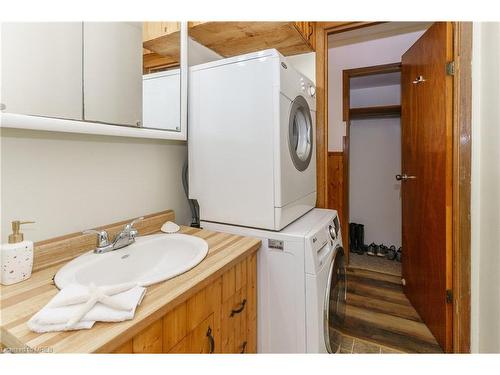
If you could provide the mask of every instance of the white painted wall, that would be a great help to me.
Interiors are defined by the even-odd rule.
[[[364,88],[353,90],[351,90],[350,97],[350,106],[353,107],[379,106],[386,105],[398,105],[401,101],[401,85],[391,85],[389,86],[384,86]]]
[[[300,72],[308,78],[314,83],[316,82],[316,74],[315,57],[316,55],[314,51],[310,53],[300,54],[299,55],[287,56],[287,60],[294,66],[294,68]]]
[[[380,244],[401,246],[401,212],[400,183],[396,181],[394,176],[401,171],[400,118],[389,118],[387,119],[366,119],[352,121],[350,129],[350,177],[349,204],[350,222],[365,224],[365,244],[373,242]]]
[[[345,134],[345,125],[342,119],[342,71],[348,69],[376,65],[398,62],[401,61],[401,57],[412,44],[422,35],[424,31],[417,31],[368,41],[331,48],[328,52],[328,93],[329,151],[342,151],[342,138]]]
[[[223,57],[207,47],[201,44],[189,37],[188,40],[188,53],[189,55],[188,60],[188,65],[191,66],[209,62],[218,60],[223,58]]]
[[[471,343],[473,352],[500,353],[500,23],[475,23],[473,27],[473,64],[472,68],[473,82],[472,158],[472,196],[471,209],[472,231],[472,283],[471,287],[472,299],[472,312]]]
[[[175,210],[178,223],[189,223],[190,213],[181,182],[182,165],[187,157],[186,143],[182,142],[88,135],[9,129],[3,128],[1,132],[1,241],[5,242],[10,231],[10,221],[20,219],[37,221],[35,225],[26,225],[23,230],[26,239],[37,241],[121,220],[171,208]]]

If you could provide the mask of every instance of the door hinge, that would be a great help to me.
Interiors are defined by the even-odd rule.
[[[452,290],[448,289],[447,291],[446,289],[446,303],[452,303],[453,301],[453,294]]]
[[[455,61],[451,61],[446,64],[446,71],[447,75],[449,75],[453,76],[455,73]]]

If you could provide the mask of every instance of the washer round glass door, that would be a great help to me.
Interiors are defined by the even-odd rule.
[[[330,334],[330,328],[340,328],[345,318],[347,288],[346,271],[344,257],[344,251],[341,246],[337,246],[334,256],[331,263],[328,279],[328,284],[326,290],[324,309],[324,336],[326,348],[329,353],[334,353],[332,342],[332,338]]]
[[[312,157],[313,141],[313,129],[310,111],[308,104],[304,97],[298,95],[292,103],[289,121],[289,125],[288,140],[290,153],[293,163],[297,170],[303,171],[308,167]]]

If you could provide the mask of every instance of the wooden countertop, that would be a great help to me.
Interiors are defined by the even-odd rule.
[[[52,277],[67,260],[35,271],[30,279],[17,284],[0,287],[0,305],[1,309],[0,322],[1,333],[0,342],[6,347],[40,350],[47,349],[52,352],[88,353],[95,352],[110,352],[131,338],[173,308],[210,283],[235,264],[260,248],[260,240],[251,238],[181,226],[181,233],[190,234],[204,239],[208,242],[209,250],[207,257],[196,267],[185,273],[169,280],[149,287],[141,304],[137,309],[133,320],[117,323],[96,323],[92,329],[86,330],[38,334],[28,330],[27,321],[51,299],[58,291],[52,281]]]

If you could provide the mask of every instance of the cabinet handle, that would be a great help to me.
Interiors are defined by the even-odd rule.
[[[246,342],[245,340],[241,346],[241,349],[240,354],[241,354],[245,353],[247,344],[247,340]]]
[[[247,301],[245,298],[241,303],[239,308],[235,309],[232,309],[231,312],[230,317],[232,317],[236,314],[241,313],[243,311]]]
[[[210,354],[214,353],[215,345],[215,341],[213,336],[212,333],[211,327],[209,325],[206,335],[208,338],[210,347],[209,351],[209,355]]]

